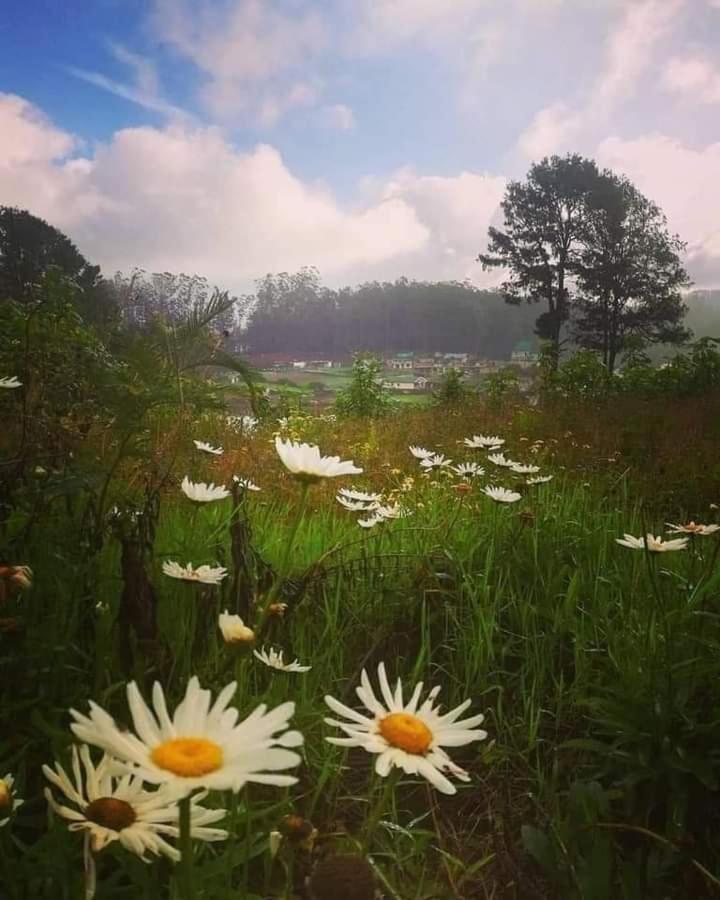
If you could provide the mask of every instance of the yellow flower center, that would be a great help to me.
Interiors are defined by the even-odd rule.
[[[12,807],[12,795],[10,790],[6,783],[3,779],[0,779],[0,813],[3,813]]]
[[[223,753],[222,748],[210,740],[203,738],[178,738],[166,741],[154,748],[151,754],[152,761],[160,768],[182,777],[199,777],[216,771],[223,766]]]
[[[416,717],[410,714],[402,712],[400,713],[393,713],[383,718],[379,724],[379,729],[381,734],[389,744],[413,754],[424,754],[429,748],[433,739],[433,734],[426,724]]]
[[[85,816],[87,820],[106,828],[119,832],[133,825],[137,818],[134,808],[125,801],[110,797],[95,799],[85,808]]]

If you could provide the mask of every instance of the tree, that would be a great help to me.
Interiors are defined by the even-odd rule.
[[[89,263],[69,238],[48,223],[24,210],[0,206],[0,301],[12,299],[23,303],[31,298],[35,287],[50,268],[57,268],[62,275],[72,280],[81,292],[91,292],[99,282],[100,268]]]
[[[490,226],[487,252],[477,256],[484,269],[503,267],[509,269],[509,276],[500,287],[506,302],[517,304],[522,302],[547,304],[547,309],[536,321],[536,334],[550,342],[554,369],[558,366],[563,328],[569,319],[573,296],[571,292],[573,274],[578,252],[584,237],[588,194],[595,188],[600,177],[596,163],[575,154],[562,157],[546,158],[532,166],[525,182],[510,182],[501,206],[504,214],[504,230]]]
[[[681,343],[689,338],[690,332],[681,325],[686,309],[679,290],[690,283],[679,256],[686,246],[678,237],[668,232],[666,218],[655,204],[642,195],[628,179],[603,171],[596,191],[588,197],[584,244],[577,261],[578,312],[574,325],[575,337],[580,346],[600,352],[609,373],[614,371],[618,355],[631,347],[636,350],[652,343]]]

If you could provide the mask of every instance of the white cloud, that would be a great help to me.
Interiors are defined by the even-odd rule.
[[[536,158],[555,152],[567,152],[575,144],[605,125],[616,108],[633,96],[640,80],[647,72],[663,39],[668,35],[685,7],[688,0],[641,0],[623,6],[623,15],[617,27],[610,35],[606,44],[604,65],[590,90],[573,104],[558,101],[539,111],[518,140],[518,148],[525,157]]]
[[[300,104],[287,101],[298,79],[292,74],[300,64],[307,71],[310,62],[325,44],[327,37],[323,16],[316,10],[304,10],[295,5],[296,13],[269,0],[231,0],[221,5],[209,0],[154,0],[151,24],[158,39],[182,57],[195,65],[205,79],[199,95],[211,117],[229,121],[239,115],[259,118],[261,124],[272,124],[282,112]]]
[[[720,69],[708,60],[700,56],[676,57],[669,61],[667,68],[663,74],[663,85],[670,91],[683,95],[684,99],[709,104],[720,103]]]
[[[356,126],[356,120],[353,111],[349,106],[340,103],[326,106],[322,110],[324,120],[328,126],[343,131],[348,131],[353,130]]]
[[[600,143],[597,153],[599,162],[628,175],[641,191],[658,204],[667,215],[670,228],[688,243],[688,263],[691,273],[698,272],[707,286],[716,286],[720,281],[720,224],[717,213],[720,208],[720,143],[712,144],[702,149],[694,149],[666,135],[649,135],[633,140],[623,140],[617,137],[608,138]]]

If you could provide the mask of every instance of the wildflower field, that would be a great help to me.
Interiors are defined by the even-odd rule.
[[[720,896],[720,607],[720,397],[708,395],[677,401],[622,400],[491,407],[481,403],[400,413],[376,420],[294,415],[260,421],[186,407],[151,412],[143,446],[129,448],[114,423],[76,433],[62,468],[37,461],[3,507],[0,602],[0,777],[0,880],[2,898],[242,900],[445,900],[449,898],[689,898]],[[23,386],[7,385],[0,398],[8,422]]]

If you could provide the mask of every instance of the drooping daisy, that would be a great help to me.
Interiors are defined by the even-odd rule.
[[[32,582],[33,574],[31,568],[25,565],[0,565],[0,580],[6,581],[11,587],[22,590],[26,590],[32,587]]]
[[[521,498],[521,494],[502,487],[491,486],[487,486],[482,489],[483,493],[491,499],[499,503],[513,503],[519,501]]]
[[[452,460],[444,456],[444,454],[436,453],[421,460],[420,463],[421,467],[430,470],[434,468],[446,468],[452,466]]]
[[[466,462],[453,467],[453,471],[458,475],[465,478],[470,478],[484,475],[486,470],[478,464],[473,462]]]
[[[253,655],[267,666],[274,669],[285,672],[298,673],[303,673],[311,670],[312,666],[307,666],[301,665],[297,659],[288,663],[284,662],[282,650],[277,651],[271,648],[269,651],[264,649],[260,651],[254,650]]]
[[[366,671],[362,670],[360,686],[356,688],[356,694],[369,712],[370,716],[358,712],[330,696],[325,696],[325,702],[335,714],[342,716],[345,721],[326,717],[325,722],[340,729],[347,736],[327,738],[330,743],[342,746],[358,746],[377,756],[375,771],[382,777],[386,777],[394,766],[409,774],[420,774],[442,793],[456,794],[456,788],[444,773],[448,773],[464,781],[469,781],[469,774],[453,763],[443,748],[460,746],[485,739],[488,732],[477,728],[484,720],[482,713],[465,720],[459,718],[471,703],[469,699],[448,713],[441,715],[436,700],[440,687],[433,687],[423,704],[419,705],[424,683],[417,684],[408,702],[404,703],[402,683],[399,678],[393,692],[387,678],[384,663],[379,663],[378,675],[382,701],[377,698]]]
[[[531,477],[526,479],[526,484],[531,485],[536,485],[540,484],[547,483],[553,479],[554,475],[546,475],[544,476],[537,476]]]
[[[212,483],[208,484],[203,482],[195,483],[191,481],[186,475],[181,484],[181,488],[184,494],[192,501],[198,503],[205,503],[225,499],[230,496],[230,492],[223,486],[217,486]]]
[[[224,641],[229,644],[252,644],[255,640],[255,634],[253,630],[245,624],[242,618],[238,615],[231,614],[226,610],[218,616],[218,626],[220,630]]]
[[[339,456],[329,457],[322,456],[318,446],[305,443],[297,443],[293,441],[284,441],[277,436],[275,442],[276,450],[281,460],[287,469],[300,480],[307,482],[313,482],[323,478],[357,474],[362,474],[362,468],[356,467],[352,461],[342,461]]]
[[[416,458],[420,460],[425,459],[434,455],[434,451],[422,447],[416,446],[409,446],[409,450],[412,455]]]
[[[491,448],[496,449],[502,446],[506,441],[496,436],[474,435],[473,437],[464,439],[464,443],[468,448],[478,449]]]
[[[227,569],[223,567],[214,567],[207,565],[201,565],[195,570],[190,562],[184,567],[175,561],[165,561],[162,566],[162,570],[164,574],[170,577],[191,582],[195,582],[213,585],[219,584],[227,575]]]
[[[8,773],[4,778],[0,779],[0,827],[7,825],[15,811],[22,805],[24,801],[16,795],[13,789],[14,783],[14,777]]]
[[[248,782],[285,786],[296,783],[297,778],[278,772],[297,766],[302,758],[289,748],[301,746],[303,739],[299,732],[286,730],[294,710],[294,703],[287,701],[269,712],[264,703],[238,724],[238,710],[228,705],[237,688],[235,681],[226,686],[211,706],[211,692],[201,688],[197,677],[191,677],[184,696],[171,718],[161,685],[156,681],[153,687],[153,712],[144,701],[134,681],[127,685],[127,696],[136,734],[121,728],[109,714],[91,700],[88,717],[72,709],[72,730],[81,741],[100,747],[127,766],[129,771],[154,784],[171,783],[183,796],[198,788],[238,791]]]
[[[501,467],[505,467],[510,468],[516,465],[514,461],[507,458],[501,452],[496,454],[491,454],[488,456],[488,460],[495,465]]]
[[[194,440],[192,441],[197,449],[212,455],[222,455],[224,449],[220,447],[215,447],[205,442]]]
[[[671,523],[666,523],[668,533],[673,534],[682,534],[707,536],[720,531],[720,525],[716,524],[705,525],[701,524],[696,524],[693,520],[685,525],[674,525]]]
[[[154,791],[145,790],[141,776],[113,773],[114,760],[106,754],[97,766],[93,766],[88,746],[84,745],[79,749],[72,747],[72,769],[74,780],[69,777],[62,765],[42,766],[45,776],[64,796],[71,805],[57,802],[51,790],[46,787],[45,795],[49,805],[56,814],[69,821],[69,830],[87,832],[92,850],[97,853],[116,839],[126,849],[142,858],[149,852],[157,856],[163,854],[175,861],[180,860],[180,853],[166,838],[177,838],[179,834],[178,792],[172,784],[165,785]],[[225,817],[226,809],[205,809],[199,804],[208,794],[204,791],[194,797],[191,803],[191,833],[193,838],[205,841],[227,840],[228,832],[222,829],[207,827]]]
[[[642,550],[646,549],[651,552],[656,553],[687,549],[688,538],[677,539],[664,541],[660,535],[656,537],[649,533],[644,537],[637,537],[627,534],[625,534],[623,539],[616,539],[617,543],[628,548]]]
[[[4,377],[0,378],[0,389],[14,389],[18,388],[23,384],[14,376],[9,377]]]
[[[254,492],[258,492],[262,489],[254,483],[251,479],[247,478],[241,477],[234,475],[233,478],[233,482],[238,485],[242,488],[247,491]]]
[[[345,488],[341,488],[338,492],[338,500],[341,496],[347,500],[368,503],[378,502],[382,499],[382,495],[378,493],[365,492],[353,490]]]
[[[533,475],[537,474],[540,470],[540,466],[529,464],[525,464],[515,463],[509,468],[515,473],[520,474]]]

